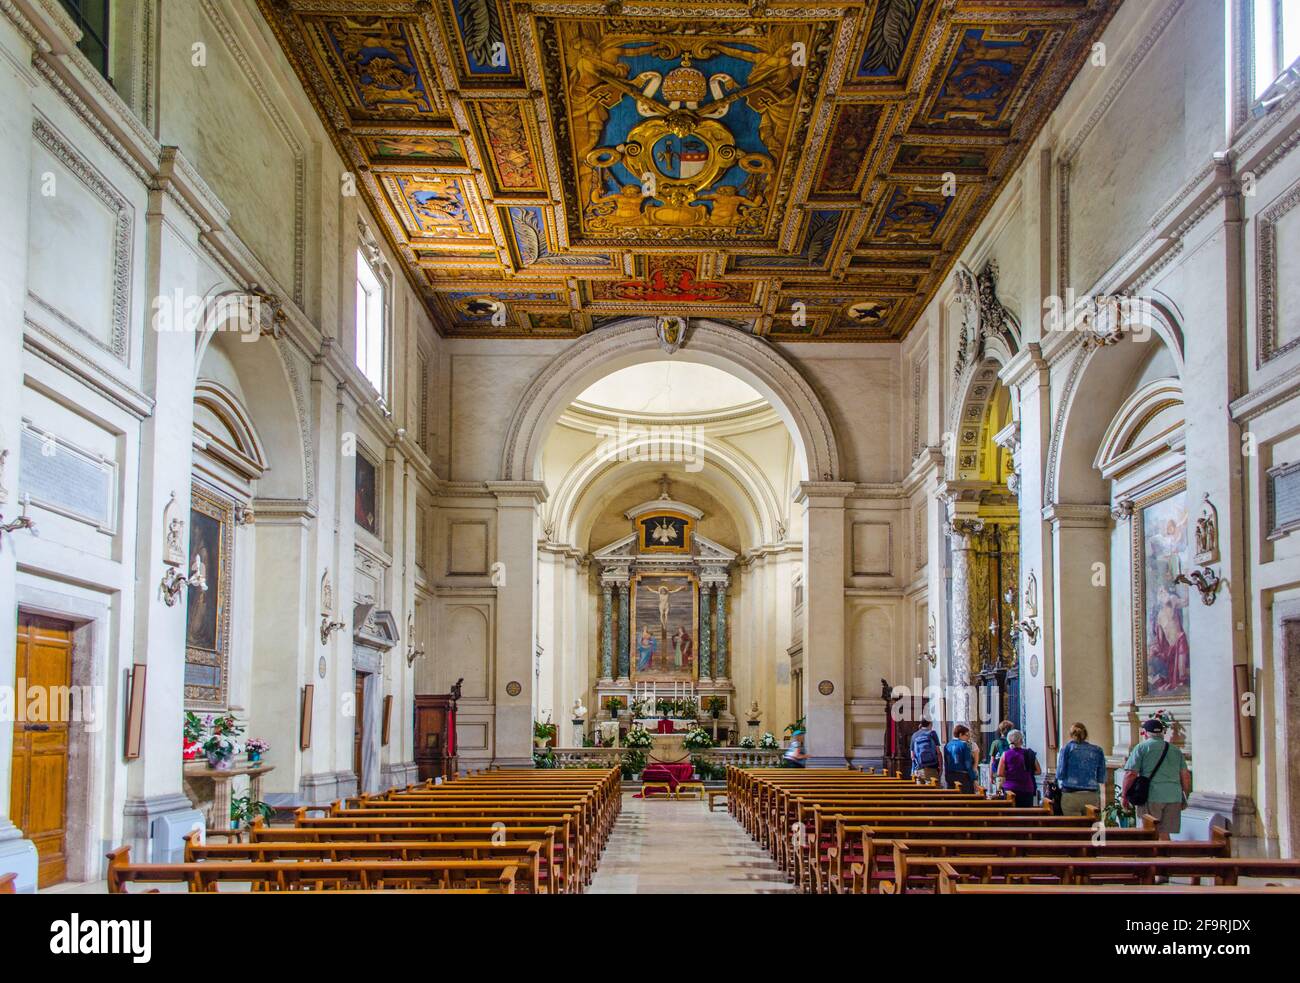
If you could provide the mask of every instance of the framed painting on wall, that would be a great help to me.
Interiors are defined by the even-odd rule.
[[[378,467],[362,453],[358,450],[355,460],[355,523],[374,536],[379,536],[378,499]]]
[[[192,487],[188,566],[190,576],[201,574],[206,582],[206,591],[191,586],[187,590],[186,629],[186,662],[184,678],[184,705],[193,708],[224,708],[226,704],[233,569],[234,502],[196,482]]]
[[[1131,523],[1133,584],[1133,606],[1136,697],[1138,701],[1184,702],[1190,700],[1189,585],[1174,582],[1186,568],[1189,545],[1189,526],[1184,483],[1178,482],[1135,502]]]
[[[697,581],[694,574],[685,572],[638,574],[634,580],[631,626],[631,648],[632,678],[665,682],[695,680],[698,676],[697,633],[699,622]]]

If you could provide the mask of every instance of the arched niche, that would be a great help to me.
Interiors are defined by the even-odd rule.
[[[710,365],[737,376],[762,394],[790,428],[799,458],[801,477],[806,480],[831,481],[839,480],[839,455],[830,419],[815,392],[790,361],[769,344],[734,328],[703,319],[691,321],[683,346],[671,357]],[[599,378],[614,371],[662,355],[653,318],[632,318],[597,330],[557,356],[535,377],[518,405],[509,427],[501,465],[502,480],[532,480],[539,479],[542,449],[550,429],[576,397]]]

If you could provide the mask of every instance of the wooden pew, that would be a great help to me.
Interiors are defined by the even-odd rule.
[[[1049,858],[1027,857],[995,858],[983,857],[914,858],[909,862],[912,868],[932,867],[937,877],[938,893],[952,893],[954,885],[968,882],[1013,884],[1024,883],[1072,886],[1095,884],[1117,884],[1154,885],[1158,878],[1191,878],[1196,885],[1207,880],[1218,886],[1238,886],[1241,877],[1300,880],[1300,860],[1220,857],[1180,857],[1158,858],[1085,858],[1067,857]]]
[[[185,885],[190,893],[218,892],[220,883],[249,884],[252,892],[371,888],[457,887],[485,888],[496,893],[516,894],[517,865],[507,860],[381,860],[322,862],[266,863],[233,861],[154,864],[131,864],[128,847],[123,846],[107,854],[109,894],[129,893],[127,885],[169,883]]]
[[[553,893],[576,893],[581,887],[573,875],[574,856],[562,837],[563,829],[559,827],[502,823],[491,826],[477,824],[470,825],[414,826],[268,827],[256,824],[250,832],[250,843],[307,843],[356,842],[377,843],[389,841],[455,842],[464,840],[497,842],[536,841],[542,843],[543,871],[553,871],[543,879],[554,882]]]
[[[941,859],[1072,858],[1126,858],[1162,860],[1168,858],[1230,858],[1230,844],[1226,836],[1221,835],[1211,842],[1175,841],[1153,837],[1107,840],[1098,844],[1089,839],[1021,839],[895,840],[889,841],[893,856],[892,879],[881,879],[881,893],[907,893],[918,885],[933,889],[937,864]],[[852,893],[865,893],[868,888],[865,877],[854,878]]]
[[[7,873],[0,876],[0,894],[16,894],[16,873]]]
[[[217,862],[240,861],[262,863],[297,861],[323,862],[388,860],[505,860],[520,868],[515,890],[520,893],[551,893],[555,878],[543,878],[542,841],[508,841],[500,844],[489,840],[432,841],[420,840],[297,842],[261,842],[240,844],[195,844],[192,835],[186,837],[184,862]]]

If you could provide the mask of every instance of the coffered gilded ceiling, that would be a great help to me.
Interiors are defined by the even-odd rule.
[[[444,335],[477,337],[568,337],[628,314],[708,316],[776,340],[886,340],[901,337],[914,322],[1082,62],[1119,0],[881,0],[636,3],[523,0],[258,0],[281,43]]]

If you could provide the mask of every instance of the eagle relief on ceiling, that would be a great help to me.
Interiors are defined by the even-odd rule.
[[[1120,0],[696,0],[686,3],[551,0],[257,0],[441,333],[466,337],[573,337],[626,315],[709,317],[776,340],[892,340],[901,337],[921,313],[1087,55]]]

